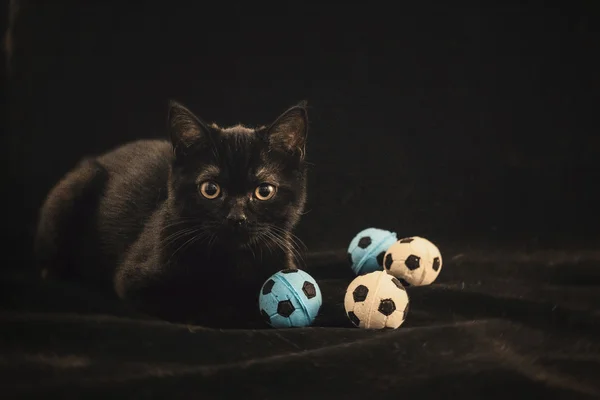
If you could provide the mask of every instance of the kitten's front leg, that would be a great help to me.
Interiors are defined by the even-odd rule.
[[[167,275],[165,268],[161,265],[159,256],[153,248],[146,248],[143,244],[143,238],[140,238],[129,250],[121,264],[117,268],[114,278],[114,288],[118,296],[124,300],[138,305],[143,305],[151,301],[160,292],[160,288],[164,286]]]
[[[153,230],[149,228],[149,232],[144,232],[128,252],[122,263],[118,267],[114,277],[114,288],[119,297],[139,310],[159,318],[173,322],[225,327],[229,324],[242,322],[239,312],[259,289],[254,290],[249,294],[244,292],[229,273],[230,269],[227,260],[210,262],[199,255],[174,259],[168,256],[172,251],[161,251],[161,242],[147,240]],[[228,300],[234,298],[240,299],[233,307]],[[223,297],[224,292],[237,294],[237,296]],[[222,269],[205,267],[219,265]],[[148,243],[158,243],[149,247]],[[252,312],[256,308],[252,306]]]
[[[143,247],[134,245],[125,260],[118,268],[114,278],[114,287],[117,294],[121,299],[130,304],[140,311],[168,321],[182,323],[189,323],[194,320],[194,316],[198,311],[198,305],[203,303],[194,298],[199,282],[184,276],[173,271],[174,266],[162,262],[162,258],[151,250],[147,252],[143,252]]]
[[[151,217],[145,224],[143,229],[135,242],[127,249],[126,253],[122,255],[120,263],[117,267],[113,279],[114,289],[119,297],[124,300],[135,302],[146,293],[156,291],[159,287],[163,286],[169,271],[162,262],[161,253],[162,244],[161,239],[161,234],[167,220],[167,208],[163,204]]]
[[[249,286],[242,285],[225,271],[218,271],[195,274],[176,273],[168,267],[164,267],[152,257],[137,263],[135,252],[131,252],[131,256],[120,267],[115,277],[115,289],[118,295],[137,309],[159,318],[172,322],[223,328],[232,327],[251,327],[261,322],[256,303],[261,281]],[[191,270],[178,265],[172,267],[178,270]]]
[[[164,217],[160,210],[148,222],[137,240],[128,250],[117,267],[113,278],[114,290],[119,297],[139,309],[154,314],[173,314],[171,299],[176,297],[178,289],[173,266],[163,260],[161,248],[163,247],[160,238],[161,227]]]

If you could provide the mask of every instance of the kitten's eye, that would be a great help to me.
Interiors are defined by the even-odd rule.
[[[258,199],[263,201],[271,199],[275,194],[276,190],[276,187],[270,184],[266,183],[261,183],[255,190],[255,195]]]
[[[203,182],[200,186],[200,191],[203,196],[208,199],[214,199],[216,198],[220,195],[221,191],[220,186],[214,182],[210,181],[205,181],[207,182]]]

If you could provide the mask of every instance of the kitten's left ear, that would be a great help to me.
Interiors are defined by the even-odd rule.
[[[279,149],[289,153],[300,155],[300,158],[304,158],[306,141],[308,128],[307,105],[306,100],[297,105],[288,109],[275,120],[266,130],[266,136],[269,143],[270,147]]]
[[[189,148],[195,145],[208,145],[211,141],[211,131],[204,122],[199,119],[196,115],[183,105],[173,100],[170,100],[168,114],[168,129],[170,138],[176,155],[183,156]]]

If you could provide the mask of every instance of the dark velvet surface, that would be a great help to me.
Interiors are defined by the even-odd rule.
[[[520,252],[510,248],[499,250],[445,250],[446,263],[438,280],[432,286],[407,288],[412,304],[406,322],[396,330],[370,331],[352,327],[343,312],[343,294],[352,277],[342,251],[308,257],[307,268],[320,284],[324,297],[323,310],[312,328],[276,330],[271,328],[219,330],[167,323],[135,313],[98,295],[68,284],[39,285],[22,274],[14,273],[1,290],[7,306],[1,314],[0,346],[3,395],[13,397],[106,398],[243,398],[394,398],[412,396],[425,399],[442,398],[480,399],[485,398],[514,398],[591,399],[600,397],[600,315],[600,254],[596,251],[546,251]]]

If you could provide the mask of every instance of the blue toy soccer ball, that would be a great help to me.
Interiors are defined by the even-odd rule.
[[[386,230],[375,228],[367,228],[356,235],[352,240],[348,248],[348,256],[351,267],[356,275],[362,275],[379,270],[383,270],[383,259],[388,248],[397,241],[397,234]]]
[[[263,284],[259,296],[259,306],[261,315],[268,324],[275,328],[305,327],[311,325],[318,314],[322,303],[322,297],[320,289],[315,280],[306,272],[296,269],[284,269],[274,274]]]

